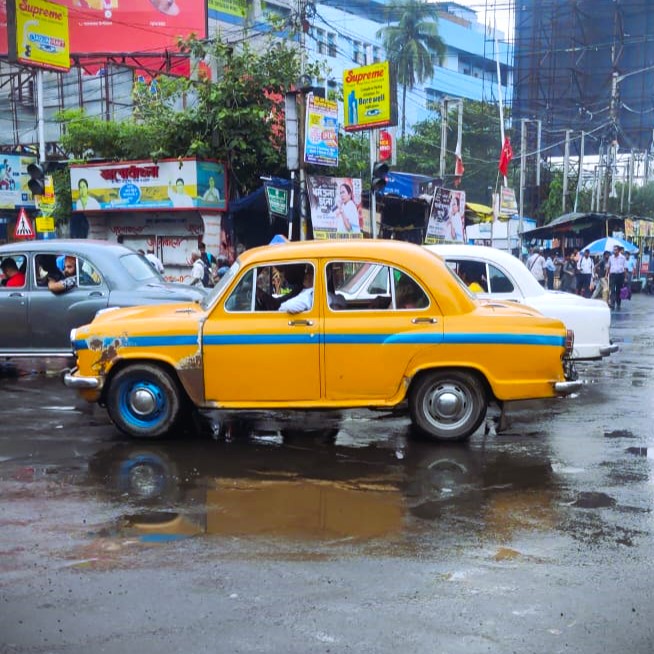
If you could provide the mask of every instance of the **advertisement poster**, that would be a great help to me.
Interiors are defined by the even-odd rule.
[[[328,100],[310,94],[307,96],[304,159],[306,163],[331,166],[338,166],[338,107],[337,102]]]
[[[13,209],[18,205],[25,205],[34,206],[35,202],[27,184],[30,178],[27,172],[27,166],[32,163],[36,163],[37,159],[33,156],[9,155],[4,155],[0,154],[0,208],[5,209]]]
[[[443,242],[458,242],[465,243],[465,192],[446,189],[438,186],[434,192],[425,241],[428,244]]]
[[[389,61],[385,61],[366,66],[344,71],[343,76],[344,122],[344,129],[349,132],[364,130],[376,127],[397,125],[397,112],[396,85],[392,83]]]
[[[518,207],[514,190],[507,187],[502,187],[500,194],[500,209],[499,214],[506,217],[514,215],[518,213]]]
[[[74,165],[70,167],[73,210],[81,212],[163,209],[190,209],[197,208],[203,211],[225,211],[227,207],[227,191],[224,165],[218,162],[174,159],[151,162],[141,161],[112,164]]]
[[[10,60],[26,65],[60,71],[70,70],[68,7],[45,0],[32,0],[25,2],[18,0],[9,0],[7,7],[9,20],[8,35],[10,46]]]
[[[68,10],[68,27],[70,36],[69,53],[89,54],[100,53],[149,52],[178,51],[177,41],[180,36],[187,37],[193,32],[198,38],[206,38],[206,2],[202,0],[57,0],[57,4]],[[0,53],[7,53],[7,32],[0,29]],[[0,2],[0,23],[6,20],[5,2]],[[18,6],[23,0],[16,0]]]
[[[244,19],[247,14],[247,0],[208,0],[208,17],[214,19],[223,19],[226,17]]]
[[[360,178],[338,178],[322,176],[307,176],[307,183],[311,217],[315,239],[342,238],[362,238],[362,215],[361,196],[362,184]]]

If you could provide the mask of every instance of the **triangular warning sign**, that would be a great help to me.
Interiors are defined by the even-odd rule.
[[[19,213],[14,232],[14,237],[17,239],[31,239],[35,238],[35,233],[31,222],[26,213],[24,208],[21,208]]]

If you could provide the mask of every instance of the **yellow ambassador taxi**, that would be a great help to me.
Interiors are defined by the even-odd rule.
[[[299,242],[267,246],[244,252],[208,296],[200,302],[101,310],[92,322],[70,332],[78,367],[64,375],[64,384],[79,390],[87,400],[105,405],[114,424],[129,436],[151,438],[173,433],[194,406],[203,409],[340,409],[354,407],[393,407],[407,400],[412,421],[421,432],[436,440],[466,440],[481,425],[490,402],[556,397],[579,389],[566,362],[572,347],[572,335],[559,320],[548,318],[524,306],[478,302],[438,255],[418,246],[391,240],[332,241]],[[341,295],[339,288],[355,289],[358,279],[369,279],[368,268],[381,265],[376,281],[362,294]]]

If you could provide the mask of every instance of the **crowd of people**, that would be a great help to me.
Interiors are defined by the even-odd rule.
[[[602,256],[592,257],[589,249],[580,250],[576,249],[561,257],[557,252],[532,247],[525,263],[527,267],[538,282],[545,288],[552,290],[556,289],[594,299],[598,298],[607,302],[611,309],[620,308],[622,300],[631,298],[631,282],[635,271],[636,259],[622,247],[616,245],[612,251],[605,251]]]

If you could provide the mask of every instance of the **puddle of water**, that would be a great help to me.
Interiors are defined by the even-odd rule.
[[[614,430],[603,433],[605,438],[635,438],[634,434],[628,430],[622,430]]]
[[[572,504],[573,507],[588,509],[615,507],[617,503],[615,499],[605,493],[599,492],[594,492],[581,492]]]

